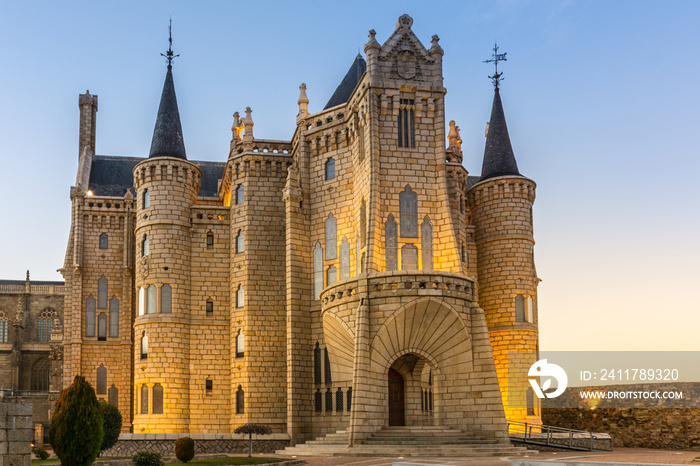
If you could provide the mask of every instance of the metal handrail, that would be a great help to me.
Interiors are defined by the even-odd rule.
[[[613,451],[613,440],[612,435],[605,433],[598,433],[586,431],[539,424],[534,424],[525,422],[508,420],[507,424],[511,440],[528,444],[541,445],[575,450],[606,451]],[[596,447],[595,440],[609,442],[609,449],[602,450]],[[589,446],[584,446],[582,441],[577,446],[573,440],[586,440],[587,437],[591,440]],[[522,433],[522,437],[518,435]]]

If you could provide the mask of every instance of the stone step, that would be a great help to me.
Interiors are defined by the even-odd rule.
[[[361,444],[384,445],[424,445],[443,444],[476,445],[492,445],[500,443],[496,440],[475,439],[467,438],[440,438],[428,439],[417,437],[412,437],[389,439],[374,437],[362,441]]]
[[[296,447],[291,447],[277,452],[277,454],[307,456],[384,456],[393,457],[398,456],[409,457],[430,456],[481,457],[504,456],[520,456],[534,453],[524,448],[507,447],[495,448],[484,448],[480,449],[470,448],[457,448],[453,447],[445,448],[402,448],[390,447],[384,448],[370,447],[361,445],[353,448],[319,449],[304,449]]]

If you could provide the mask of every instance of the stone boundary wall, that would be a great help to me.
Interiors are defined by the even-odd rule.
[[[97,461],[92,464],[98,466],[133,466],[133,463],[131,459],[126,459],[122,460]],[[299,465],[306,464],[306,462],[302,460],[292,460],[288,461],[272,463],[266,463],[269,464],[273,464],[276,466],[294,466]],[[168,461],[172,460],[175,461],[175,457],[171,458],[163,458],[164,461]],[[195,459],[201,459],[196,454]]]
[[[0,403],[0,466],[31,466],[31,445],[34,433],[33,429],[32,416],[33,408],[31,404]]]
[[[179,438],[188,436],[195,441],[195,454],[230,453],[248,453],[249,441],[247,435],[227,434],[221,434],[121,434],[116,445],[102,453],[102,456],[123,457],[132,456],[141,451],[150,451],[159,453],[164,456],[175,456],[175,441]],[[258,453],[271,453],[289,446],[290,438],[288,434],[273,434],[253,437],[253,452]]]

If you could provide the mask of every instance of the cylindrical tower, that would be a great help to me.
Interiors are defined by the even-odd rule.
[[[137,309],[134,325],[134,432],[189,432],[190,301],[191,209],[195,203],[201,182],[202,170],[194,164],[187,161],[172,74],[172,68],[169,63],[155,126],[149,158],[134,167],[134,187],[137,194],[135,236],[135,286]]]
[[[136,259],[135,288],[137,297],[137,314],[134,325],[134,389],[136,410],[134,420],[134,433],[159,431],[188,432],[189,369],[190,321],[189,296],[190,282],[190,209],[195,202],[202,174],[200,169],[190,161],[168,157],[146,159],[134,168],[134,184],[137,194],[137,217],[135,230],[136,246]]]
[[[538,402],[529,384],[527,375],[530,366],[537,360],[538,344],[537,289],[538,279],[535,271],[532,208],[535,197],[536,183],[519,174],[509,138],[499,93],[496,89],[480,181],[468,191],[468,201],[475,229],[478,276],[478,301],[485,313],[506,416],[510,420],[541,422]]]

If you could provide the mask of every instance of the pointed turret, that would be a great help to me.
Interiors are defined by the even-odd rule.
[[[360,54],[358,54],[350,68],[341,82],[324,108],[324,110],[347,102],[351,95],[367,68],[367,64]]]
[[[149,158],[160,157],[173,157],[187,160],[177,102],[172,74],[172,68],[169,64],[165,80],[156,122],[153,135]]]
[[[480,181],[499,176],[513,175],[520,176],[510,141],[498,86],[496,87],[492,109],[491,117],[488,128],[485,150],[481,173]]]

